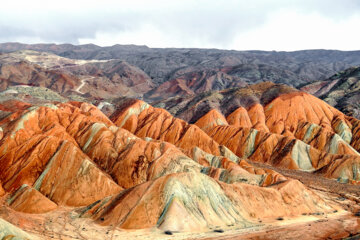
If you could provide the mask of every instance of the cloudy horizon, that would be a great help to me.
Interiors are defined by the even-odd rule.
[[[91,43],[101,46],[108,46],[118,44],[126,44],[145,45],[149,47],[204,48],[232,49],[237,50],[265,50],[288,51],[307,49],[322,49],[359,50],[358,41],[360,34],[357,30],[360,22],[360,1],[354,0],[339,0],[335,1],[315,0],[295,0],[291,1],[279,0],[256,0],[252,1],[228,0],[226,4],[213,0],[198,0],[166,1],[162,0],[148,1],[143,0],[123,1],[108,0],[100,1],[82,0],[74,1],[64,0],[60,5],[50,1],[40,0],[31,1],[15,0],[3,3],[0,12],[0,42],[45,43],[57,43],[86,44]]]

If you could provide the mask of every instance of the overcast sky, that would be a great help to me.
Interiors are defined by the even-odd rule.
[[[360,0],[228,0],[131,0],[127,1],[119,0],[64,0],[60,1],[38,0],[6,0],[1,3],[0,14],[0,42],[47,43],[64,43],[81,44],[92,43],[102,46],[118,44],[129,44],[146,45],[150,47],[186,47],[232,49],[241,50],[283,50],[287,51],[305,49],[327,49],[360,50]]]

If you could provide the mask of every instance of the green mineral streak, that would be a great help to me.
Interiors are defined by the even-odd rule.
[[[221,155],[222,156],[227,157],[229,159],[233,162],[238,164],[240,160],[241,159],[237,156],[230,150],[226,147],[222,145],[220,146],[219,147]]]
[[[353,180],[359,181],[360,179],[360,168],[358,164],[353,164],[352,167],[353,176]]]
[[[294,146],[293,147],[291,155],[292,158],[300,169],[307,171],[311,171],[315,170],[312,165],[312,161],[309,154],[310,150],[310,146],[301,141],[296,140],[296,142]]]
[[[102,128],[106,128],[106,125],[102,123],[94,123],[91,128],[91,133],[87,141],[83,147],[82,148],[83,152],[86,152],[87,149],[90,145],[93,139],[93,138]]]
[[[303,139],[303,142],[307,143],[311,141],[313,138],[311,137],[315,135],[313,133],[320,128],[320,126],[316,124],[311,124],[308,128]]]
[[[340,175],[338,179],[338,182],[343,183],[347,183],[349,182],[349,178],[346,173],[346,170],[344,169],[342,169]]]
[[[350,129],[344,121],[340,121],[340,122],[335,128],[336,133],[347,143],[349,144],[351,142],[352,138],[352,133]]]
[[[45,169],[36,181],[34,185],[34,189],[38,190],[38,192],[40,188],[44,179],[44,178],[52,166],[53,162],[54,162],[58,155],[59,151],[57,151],[50,160],[47,165]],[[68,141],[64,141],[59,149],[67,142]]]
[[[160,226],[163,222],[167,212],[172,203],[174,199],[174,194],[172,194],[166,204],[157,222],[157,226]]]
[[[166,203],[158,221],[158,226],[165,220],[168,210],[175,200],[184,207],[184,208],[194,221],[196,221],[202,225],[206,225],[209,227],[214,227],[209,225],[210,223],[206,216],[212,216],[221,220],[226,224],[240,224],[242,228],[252,225],[242,217],[237,209],[232,202],[224,193],[218,183],[211,178],[201,173],[192,173],[189,174],[173,177],[169,179],[164,188],[165,197],[164,202]],[[204,214],[202,209],[207,209],[209,214]],[[167,216],[170,217],[176,218],[176,216]]]
[[[28,187],[28,186],[27,184],[23,184],[11,197],[7,200],[7,203],[10,205],[18,196],[24,188]]]
[[[251,132],[248,137],[246,141],[246,146],[243,158],[247,158],[252,155],[255,149],[255,144],[256,136],[258,132],[259,131],[255,129],[251,129]]]
[[[18,121],[16,126],[11,135],[12,138],[14,138],[18,130],[24,129],[24,125],[26,121],[33,117],[37,114],[37,111],[38,107],[31,107],[28,112],[23,115],[22,116]]]
[[[145,103],[141,104],[140,108],[129,108],[128,111],[127,115],[125,117],[121,123],[118,127],[122,127],[126,122],[132,115],[138,115],[143,111],[148,108],[149,108],[150,105],[144,102]]]
[[[338,134],[334,134],[334,135],[331,140],[330,143],[329,149],[329,153],[333,154],[337,154],[338,152],[338,147],[340,143],[347,146],[350,149],[357,155],[360,156],[360,155],[357,151],[341,138]]]

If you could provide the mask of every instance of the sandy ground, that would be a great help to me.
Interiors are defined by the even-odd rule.
[[[250,231],[229,233],[225,232],[223,236],[211,236],[203,238],[203,240],[228,239],[280,239],[340,239],[357,235],[360,233],[360,219],[353,216],[347,212],[341,212],[323,217],[301,217],[296,219],[286,220],[280,223],[267,224],[262,227]]]
[[[108,226],[101,226],[94,223],[90,218],[78,218],[79,214],[76,210],[69,208],[60,208],[56,211],[45,214],[29,214],[19,213],[3,206],[0,210],[0,216],[18,227],[42,239],[60,239],[64,240],[71,239],[136,239],[134,240],[167,239],[227,239],[298,239],[298,236],[307,236],[306,239],[338,239],[336,238],[330,238],[339,234],[344,237],[355,235],[360,229],[360,218],[355,217],[346,211],[339,211],[335,213],[326,215],[319,215],[302,216],[297,218],[280,220],[272,219],[263,219],[262,223],[255,227],[243,229],[224,229],[224,232],[205,232],[175,233],[168,235],[158,229],[124,230],[114,229]]]

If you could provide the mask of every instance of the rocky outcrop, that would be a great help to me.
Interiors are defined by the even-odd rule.
[[[173,232],[180,231],[188,231],[235,227],[243,228],[256,225],[255,221],[259,218],[275,218],[282,216],[298,215],[315,211],[322,212],[328,212],[333,209],[311,192],[303,187],[300,182],[292,180],[267,188],[261,188],[243,183],[229,184],[220,182],[200,173],[175,173],[144,183],[110,198],[97,202],[87,208],[84,212],[83,216],[90,216],[103,225],[110,225],[127,229],[134,229],[155,227]],[[296,209],[291,205],[296,202]],[[142,214],[147,211],[146,217]]]
[[[14,113],[4,119],[3,124],[5,131],[4,138],[0,141],[1,182],[6,192],[16,192],[9,204],[16,210],[25,212],[48,211],[55,205],[76,206],[82,206],[107,196],[168,174],[179,172],[204,172],[215,178],[219,178],[203,167],[220,168],[226,169],[227,178],[220,177],[219,181],[230,182],[245,181],[252,184],[265,186],[286,179],[276,177],[275,173],[263,171],[257,172],[238,165],[239,159],[229,150],[219,145],[196,126],[186,124],[183,120],[173,119],[180,127],[184,127],[190,132],[188,136],[180,138],[181,150],[170,143],[169,137],[163,138],[169,142],[153,140],[148,137],[142,139],[122,128],[117,127],[95,107],[86,103],[71,102],[44,106],[34,106]],[[204,136],[204,140],[200,140],[195,144],[186,139],[200,135]],[[45,201],[43,208],[37,208],[32,201]],[[192,150],[198,147],[202,154],[191,154]],[[176,133],[176,129],[169,129],[169,133]],[[164,116],[169,117],[168,113],[160,111]],[[209,156],[212,160],[205,163]],[[209,144],[213,148],[206,148]],[[44,206],[49,204],[49,209]]]
[[[0,78],[4,80],[2,80],[0,86],[0,90],[3,91],[7,89],[8,87],[16,85],[27,85],[32,86],[47,87],[60,93],[64,93],[75,88],[80,81],[78,77],[67,73],[63,73],[58,71],[50,70],[28,62],[27,61],[19,60],[19,62],[0,64]]]
[[[188,123],[180,119],[174,117],[164,109],[156,108],[153,107],[144,102],[138,100],[136,101],[131,100],[126,104],[125,104],[109,118],[119,127],[125,128],[139,137],[146,137],[171,143],[180,148],[185,150],[189,150],[195,147],[199,147],[206,152],[216,155],[219,155],[219,145],[213,140],[197,126]]]
[[[268,102],[265,106],[257,103],[246,108],[240,107],[228,115],[227,120],[218,110],[211,110],[200,118],[195,124],[201,128],[213,139],[221,145],[225,145],[239,157],[248,158],[253,161],[260,162],[291,169],[299,169],[307,171],[316,171],[321,169],[322,174],[327,169],[325,176],[347,182],[357,183],[360,179],[357,171],[360,161],[358,151],[350,145],[356,145],[353,134],[359,132],[353,127],[358,125],[358,121],[352,119],[318,99],[308,94],[296,92],[282,94]],[[260,91],[264,91],[260,88],[254,88]],[[262,98],[268,96],[263,93]]]
[[[267,94],[261,96],[269,102],[264,106],[258,102],[252,105],[235,109],[226,117],[217,109],[213,109],[192,124],[173,116],[164,109],[156,108],[140,100],[124,100],[109,119],[96,107],[88,103],[74,102],[34,105],[15,103],[19,107],[12,110],[0,122],[3,136],[0,142],[0,194],[5,210],[9,216],[24,213],[40,214],[75,208],[82,217],[91,217],[97,224],[125,229],[158,228],[164,231],[206,231],[219,229],[244,228],[258,225],[260,218],[272,221],[285,217],[298,217],[312,213],[326,214],[334,212],[337,208],[328,203],[301,183],[266,167],[255,167],[252,162],[262,163],[286,169],[306,171],[316,176],[320,175],[335,179],[344,184],[358,184],[360,180],[360,158],[356,149],[351,147],[357,137],[358,120],[347,117],[330,107],[297,92],[284,88],[275,95]],[[295,117],[291,115],[299,104],[303,104],[304,117]],[[267,84],[251,88],[260,95]],[[306,102],[312,102],[314,115]],[[286,104],[287,108],[289,114],[285,115]],[[4,104],[4,109],[12,104]],[[278,115],[279,121],[273,119]]]
[[[11,208],[17,211],[27,213],[45,213],[56,209],[57,208],[57,204],[56,204],[47,198],[38,191],[35,189],[30,187],[25,184],[19,188],[7,202]]]
[[[187,155],[200,164],[205,167],[201,169],[201,173],[205,174],[220,181],[228,183],[241,182],[249,184],[263,186],[267,186],[281,182],[286,180],[286,178],[280,174],[276,172],[269,169],[264,169],[255,167],[250,164],[245,160],[238,157],[227,148],[224,146],[220,146],[220,152],[221,156],[215,156],[211,154],[205,152],[197,147],[193,148],[191,151],[185,151],[186,155]]]
[[[65,104],[33,107],[9,116],[10,121],[5,124],[6,133],[1,142],[0,168],[2,185],[6,191],[12,192],[24,184],[31,186],[56,203],[74,206],[85,205],[105,196],[116,192],[121,189],[108,175],[102,172],[79,148],[74,136],[84,127],[92,121],[100,121],[112,123],[94,107],[87,104],[74,104]]]
[[[228,125],[228,123],[225,117],[215,109],[213,109],[206,114],[195,123],[195,125],[202,129],[202,130],[206,132],[207,130],[219,125]]]
[[[263,83],[255,84],[240,88],[234,88],[217,91],[213,91],[200,94],[194,96],[180,97],[176,97],[154,103],[154,107],[162,107],[169,111],[171,114],[188,122],[194,123],[212,109],[216,109],[225,116],[227,116],[236,110],[242,107],[248,111],[250,107],[256,106],[256,104],[263,106],[267,105],[271,101],[284,94],[295,93],[299,91],[286,85],[275,84],[270,82],[265,82]],[[260,108],[255,108],[254,111],[261,110]]]
[[[298,169],[311,172],[321,169],[328,168],[337,162],[325,175],[325,176],[338,179],[342,181],[360,181],[360,175],[357,170],[353,171],[353,169],[358,169],[360,162],[360,157],[358,156],[332,154],[327,152],[316,149],[299,140],[289,137],[264,132],[249,128],[242,128],[230,126],[219,126],[208,131],[209,135],[220,144],[225,145],[239,157],[248,158],[252,161],[266,163],[275,166],[292,169]],[[338,172],[333,171],[335,166]],[[342,175],[338,173],[342,171]]]

